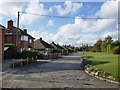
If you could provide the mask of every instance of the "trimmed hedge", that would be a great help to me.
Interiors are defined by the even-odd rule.
[[[13,44],[4,44],[4,47],[8,47],[12,48],[16,46]]]
[[[31,57],[36,58],[37,57],[39,59],[43,59],[44,57],[45,56],[37,51],[31,50],[24,50],[26,51],[19,52],[16,54],[14,58],[17,59],[22,59],[20,58],[24,59],[29,58],[33,58]]]

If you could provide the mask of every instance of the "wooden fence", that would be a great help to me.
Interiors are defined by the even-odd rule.
[[[23,62],[26,62],[26,64],[29,64],[29,61],[36,61],[37,59],[37,57],[35,58],[32,57],[31,59],[27,58],[28,59],[21,59],[23,58],[19,59],[13,59],[12,62],[12,67],[14,68],[16,63],[20,63],[21,66],[23,66]]]

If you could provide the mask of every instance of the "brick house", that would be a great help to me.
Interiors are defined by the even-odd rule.
[[[6,43],[11,44],[15,44],[13,45],[17,46],[17,51],[28,50],[32,50],[33,49],[34,41],[35,38],[30,35],[27,33],[27,29],[22,30],[22,29],[19,28],[19,30],[17,27],[13,26],[13,22],[11,19],[9,22],[8,20],[7,26],[7,30],[5,30],[5,43],[8,44]]]
[[[4,32],[6,28],[4,26],[0,25],[0,61],[4,59]]]

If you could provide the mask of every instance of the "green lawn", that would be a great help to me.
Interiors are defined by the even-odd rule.
[[[110,73],[113,77],[117,78],[115,79],[118,80],[118,55],[110,54],[110,53],[96,52],[84,52],[83,56],[84,56],[85,59],[93,61],[92,62],[92,67],[90,68],[96,68],[104,70],[104,71]]]

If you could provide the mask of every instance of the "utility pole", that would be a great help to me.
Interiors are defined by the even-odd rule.
[[[18,36],[19,24],[19,20],[20,14],[19,13],[21,12],[18,11],[17,21],[17,25],[16,36],[16,45],[18,48]]]

